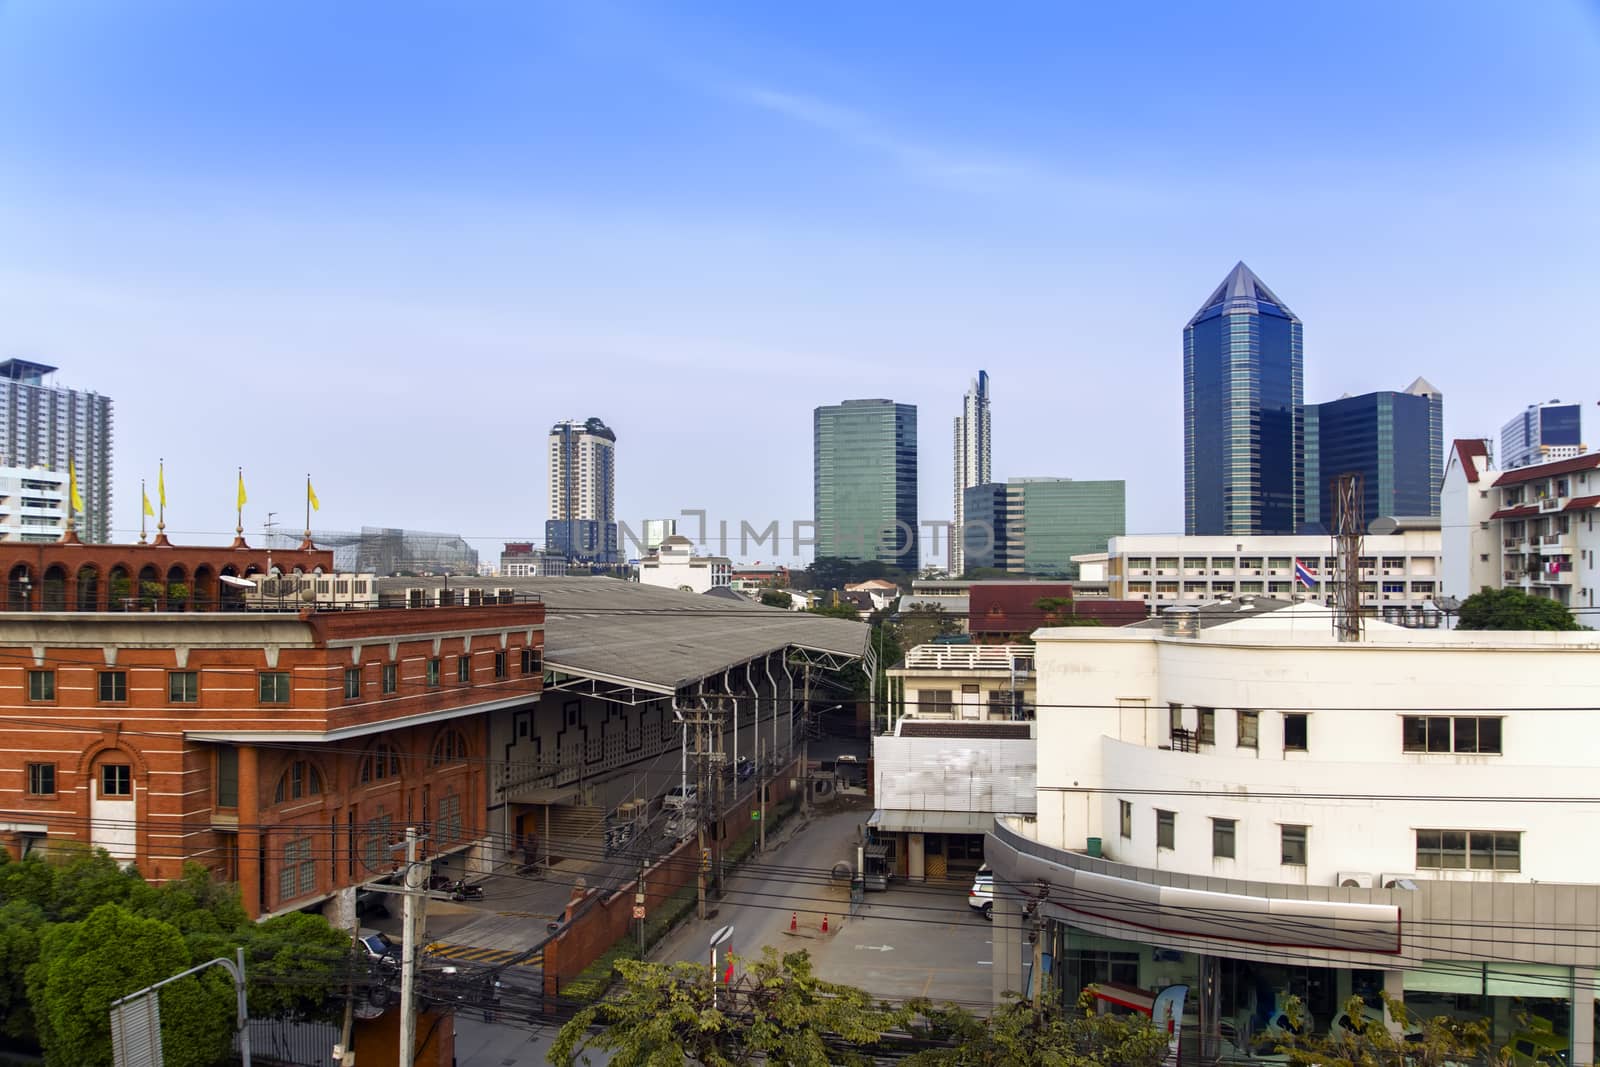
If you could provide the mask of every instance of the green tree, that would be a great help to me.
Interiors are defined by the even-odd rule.
[[[787,609],[791,608],[793,604],[792,596],[784,590],[772,589],[767,589],[760,592],[758,599],[761,604],[772,607]]]
[[[1530,596],[1519,589],[1509,588],[1497,590],[1487,588],[1468,597],[1461,605],[1457,628],[1465,630],[1566,631],[1583,629],[1565,605],[1549,598]]]
[[[342,1011],[337,998],[342,995],[352,961],[350,936],[333,927],[321,916],[295,912],[273,917],[261,923],[246,926],[243,931],[250,1010],[253,1014],[270,1016],[329,1017],[335,1010]]]
[[[1278,1051],[1299,1067],[1442,1067],[1478,1062],[1490,1048],[1489,1021],[1466,1022],[1441,1015],[1423,1020],[1409,1013],[1402,1002],[1383,994],[1383,1002],[1396,1025],[1392,1032],[1384,1023],[1381,1012],[1368,1011],[1360,997],[1352,997],[1346,1002],[1345,1013],[1326,1035],[1287,1033]],[[1293,997],[1287,1007],[1292,1020],[1298,1018],[1303,1006]]]
[[[28,1000],[26,978],[27,969],[38,961],[40,936],[45,926],[45,912],[36,904],[23,900],[12,900],[0,905],[0,1034],[14,1041],[31,1043],[35,1036],[35,1022],[32,1008]]]
[[[832,604],[819,603],[819,604],[807,610],[811,613],[834,618],[847,619],[851,621],[860,621],[860,612],[854,605],[848,603]]]
[[[748,966],[747,987],[720,991],[715,1007],[706,968],[698,963],[661,964],[619,959],[616,966],[623,980],[620,996],[585,1008],[564,1025],[548,1057],[551,1063],[569,1067],[589,1048],[607,1052],[614,1067],[649,1067],[689,1063],[717,1067],[758,1063],[780,1067],[871,1063],[864,1051],[879,1043],[885,1033],[908,1023],[911,1011],[874,1004],[865,991],[816,978],[806,951],[782,954],[769,946]]]
[[[1034,603],[1040,614],[1040,626],[1056,627],[1095,626],[1103,625],[1098,619],[1077,615],[1074,597],[1044,597]]]
[[[946,612],[942,604],[920,604],[900,613],[898,619],[894,624],[894,641],[902,651],[927,643],[940,636],[950,636],[960,633],[960,626],[957,620]]]
[[[945,1046],[917,1052],[904,1062],[919,1067],[1101,1067],[1159,1067],[1168,1053],[1168,1038],[1146,1018],[1098,1014],[1090,998],[1083,998],[1074,1014],[1055,1010],[1034,1011],[1031,1005],[1012,996],[985,1021],[954,1005],[938,1008],[924,1001],[911,1005],[925,1021],[920,1028],[930,1038],[943,1042]]]
[[[96,908],[85,920],[48,926],[41,937],[39,960],[27,970],[27,986],[47,1067],[103,1067],[112,1063],[109,1014],[110,1002],[189,968],[189,952],[178,929],[159,920],[140,917],[119,904],[109,903]],[[234,1000],[226,973],[187,978],[161,990],[162,1034],[165,1062],[175,1067],[205,1067],[227,1056],[233,1028]]]

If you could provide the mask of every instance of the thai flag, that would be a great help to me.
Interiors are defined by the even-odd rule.
[[[1295,579],[1309,589],[1315,589],[1317,582],[1317,576],[1306,565],[1296,558],[1294,562]]]

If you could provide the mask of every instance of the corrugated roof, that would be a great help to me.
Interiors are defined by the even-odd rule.
[[[552,670],[625,682],[668,693],[747,661],[792,646],[854,657],[863,656],[870,631],[865,624],[601,577],[492,579],[488,581],[539,594],[546,605],[545,662]]]
[[[603,577],[575,577],[531,577],[451,578],[450,589],[462,596],[469,587],[539,595],[546,608],[544,661],[552,671],[609,681],[667,694],[721,671],[791,646],[847,657],[863,656],[871,628],[861,623]],[[443,579],[428,577],[379,578],[380,592],[397,595],[408,588],[440,589]]]

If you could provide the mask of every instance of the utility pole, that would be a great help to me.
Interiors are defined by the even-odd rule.
[[[811,715],[810,688],[810,665],[808,661],[803,667],[802,710],[802,729],[800,772],[802,790],[801,812],[803,816],[809,815],[812,784],[809,778],[809,739]]]
[[[415,1040],[416,1022],[415,993],[418,953],[418,835],[415,827],[407,827],[405,833],[406,864],[404,881],[402,947],[402,960],[399,1049],[399,1063],[408,1067],[415,1063]]]
[[[1048,884],[1042,881],[1038,884],[1040,893],[1038,899],[1030,902],[1029,907],[1031,922],[1031,937],[1033,948],[1033,958],[1030,984],[1032,1007],[1037,1017],[1043,1006],[1045,976],[1043,972],[1044,926],[1044,916],[1043,905],[1048,896],[1049,888]]]

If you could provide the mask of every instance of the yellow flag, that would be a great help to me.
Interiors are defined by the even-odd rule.
[[[143,515],[152,516],[156,514],[151,504],[147,491],[142,490],[143,500]]]
[[[245,486],[242,477],[242,470],[238,477],[237,500],[237,508],[242,509],[247,502],[247,496]]]
[[[160,505],[164,509],[167,505],[167,501],[164,483],[164,462],[158,467],[158,497]]]
[[[69,460],[69,493],[71,506],[75,512],[83,512],[85,508],[79,490],[74,461]]]
[[[313,510],[320,511],[320,502],[308,477],[307,486],[308,502]]]

